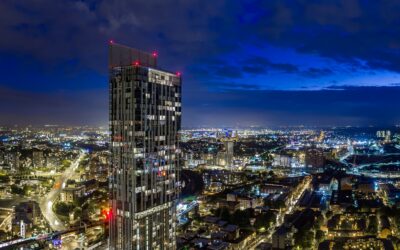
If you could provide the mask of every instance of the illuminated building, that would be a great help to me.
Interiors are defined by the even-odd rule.
[[[234,152],[234,142],[230,140],[226,141],[224,141],[225,155],[225,160],[226,166],[231,166],[232,164]]]
[[[13,207],[12,220],[11,219],[12,236],[19,236],[24,238],[32,236],[34,226],[38,225],[40,220],[41,216],[40,210],[37,203],[33,201],[25,201],[27,202],[22,202]]]
[[[44,158],[43,153],[42,151],[34,150],[32,153],[32,161],[33,167],[43,167],[44,162]]]
[[[385,142],[389,142],[391,138],[391,131],[389,130],[385,131],[377,131],[376,134],[377,138],[383,139]]]
[[[295,245],[294,244],[294,234],[296,233],[296,229],[292,226],[280,226],[274,233],[272,236],[272,245],[274,249],[286,249],[290,248]]]
[[[75,201],[79,198],[83,196],[84,192],[84,187],[79,185],[78,186],[74,184],[70,184],[60,192],[60,201],[63,202],[67,203],[71,203]]]
[[[20,166],[20,153],[18,152],[7,152],[3,157],[3,159],[0,159],[0,164],[5,164],[8,168],[6,169],[10,169],[12,172],[16,172],[19,170]]]
[[[306,150],[305,159],[305,163],[306,167],[320,168],[324,167],[325,163],[325,160],[324,155],[322,150],[314,148],[313,148]]]
[[[272,165],[278,167],[291,167],[294,162],[294,158],[288,155],[275,155],[274,158]]]
[[[178,141],[178,133],[181,121],[181,80],[180,73],[176,74],[157,69],[157,53],[149,54],[110,42],[110,56],[109,60],[110,76],[110,114],[111,148],[111,180],[110,184],[111,198],[110,235],[109,249],[176,249],[176,201],[179,191],[179,183],[177,179],[179,175],[177,151]]]

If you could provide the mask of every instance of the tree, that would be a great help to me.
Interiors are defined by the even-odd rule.
[[[314,224],[314,228],[317,229],[319,229],[322,225],[324,221],[324,218],[322,214],[320,213],[319,213]]]
[[[214,214],[215,216],[220,218],[225,221],[230,222],[231,216],[228,208],[227,207],[223,207],[221,208],[217,208],[214,212]]]
[[[0,241],[4,241],[7,240],[7,239],[9,235],[10,234],[3,230],[0,230]]]
[[[329,219],[328,225],[330,225],[330,228],[333,229],[337,229],[339,225],[340,220],[340,216],[338,215],[333,216],[330,220]]]
[[[31,187],[27,185],[26,184],[23,188],[23,193],[24,195],[28,195],[32,190],[32,187]]]
[[[68,204],[63,202],[58,202],[57,204],[56,202],[54,209],[55,207],[55,212],[60,215],[65,216],[69,216],[69,213],[73,211],[74,207],[72,204]]]
[[[315,238],[317,242],[321,242],[325,237],[325,232],[321,230],[317,230],[315,236]]]
[[[357,223],[357,229],[360,229],[365,230],[365,229],[367,226],[367,222],[365,217],[361,218]]]
[[[270,211],[269,211],[265,213],[262,213],[256,217],[255,224],[254,222],[254,227],[257,229],[259,229],[263,227],[268,228],[270,227],[272,223],[276,221],[276,215],[274,212]]]
[[[260,155],[260,156],[263,161],[267,162],[271,162],[273,159],[272,155],[268,152],[265,152]]]
[[[347,230],[351,230],[353,226],[351,221],[347,220],[344,220],[342,223],[341,228]]]
[[[280,209],[286,207],[285,201],[281,199],[279,199],[274,203],[276,204],[276,208]]]
[[[375,216],[370,216],[369,219],[368,227],[367,228],[367,232],[371,234],[376,234],[378,231],[378,224],[377,217]]]
[[[354,206],[350,206],[346,208],[346,212],[351,213],[357,213],[359,209]]]
[[[70,160],[66,160],[66,159],[62,161],[62,165],[60,170],[64,170],[69,167],[70,167],[71,163],[71,161]]]
[[[397,215],[398,213],[395,208],[391,208],[387,206],[384,206],[379,209],[379,213],[380,215],[384,215],[389,217],[393,217]]]
[[[250,226],[250,219],[252,216],[252,214],[250,209],[245,209],[247,210],[236,210],[231,217],[230,223],[243,227]]]
[[[78,207],[77,207],[73,209],[74,217],[76,218],[80,217],[78,218],[82,218],[82,213],[83,215],[82,210],[82,209]]]
[[[8,183],[10,181],[10,177],[7,175],[5,175],[1,174],[0,177],[0,183]]]
[[[83,197],[79,197],[73,202],[76,207],[82,207],[83,204],[87,201],[88,201],[88,198],[90,197],[86,196],[81,196]]]
[[[24,191],[23,188],[21,188],[18,186],[14,184],[12,185],[11,186],[11,193],[13,194],[24,195]]]
[[[311,249],[312,245],[312,240],[314,237],[313,233],[311,231],[307,230],[299,230],[294,236],[296,246],[299,246],[304,249]]]

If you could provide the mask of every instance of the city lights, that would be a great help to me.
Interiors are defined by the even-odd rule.
[[[298,1],[158,1],[10,1],[1,1],[0,86],[0,249],[137,250],[400,250],[400,28],[399,24],[400,2],[395,0],[375,1]]]

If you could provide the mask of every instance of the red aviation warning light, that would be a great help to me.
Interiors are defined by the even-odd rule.
[[[114,44],[114,40],[110,39],[112,40],[109,40],[109,44]]]
[[[181,76],[181,72],[176,72],[176,74],[179,78]]]
[[[102,215],[104,216],[105,220],[106,221],[110,221],[110,220],[112,216],[112,210],[110,208],[106,208],[102,210]]]
[[[158,52],[157,51],[153,51],[152,54],[153,57],[158,57]]]
[[[137,59],[136,61],[134,61],[132,65],[137,67],[138,65],[139,67],[140,63]]]

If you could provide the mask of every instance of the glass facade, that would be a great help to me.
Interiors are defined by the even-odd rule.
[[[110,79],[109,83],[110,99],[111,165],[110,198],[112,213],[110,224],[110,249],[176,249],[176,200],[179,194],[178,137],[177,133],[181,125],[181,77],[168,72],[156,69],[156,61],[148,54],[134,50],[137,54],[131,53],[127,56],[123,53],[129,53],[126,47],[113,44],[110,47]],[[129,65],[129,61],[135,62]]]

